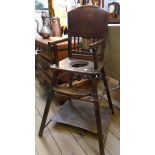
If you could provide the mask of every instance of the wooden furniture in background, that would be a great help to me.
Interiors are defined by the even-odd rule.
[[[54,53],[53,49],[49,48],[48,43],[51,42],[57,41],[63,38],[61,37],[51,37],[48,39],[43,39],[42,37],[38,36],[35,38],[36,54],[36,74],[37,74],[39,79],[41,83],[48,87],[49,87],[52,79],[53,73],[51,69],[50,70],[50,65],[54,63]],[[68,46],[68,42],[64,42],[57,45],[58,49],[59,60],[61,60],[68,56],[68,52],[67,50]],[[63,79],[60,79],[60,82],[63,82]]]
[[[109,22],[107,23],[112,24],[120,24],[120,19],[118,18],[109,18]]]
[[[50,14],[52,17],[56,15],[55,14],[53,7],[53,0],[48,0],[48,5],[50,12]]]
[[[109,24],[119,24],[120,22],[120,4],[116,2],[111,2],[113,3],[108,3],[108,7],[109,17]]]

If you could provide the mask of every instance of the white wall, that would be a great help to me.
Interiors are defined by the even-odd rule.
[[[39,24],[39,31],[41,29],[42,25],[41,12],[42,11],[36,11],[35,14],[35,19],[38,20]],[[35,21],[35,36],[36,36],[40,35],[37,33],[37,23]]]

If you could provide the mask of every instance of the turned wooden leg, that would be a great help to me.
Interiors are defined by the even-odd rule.
[[[46,123],[47,118],[49,111],[49,110],[53,96],[54,94],[53,89],[52,89],[55,84],[57,77],[58,73],[56,72],[54,72],[53,75],[53,79],[52,80],[50,89],[48,95],[45,108],[42,120],[39,132],[39,137],[42,137],[43,133]]]
[[[71,72],[68,73],[69,79],[69,87],[72,87],[73,79],[73,73]]]
[[[95,114],[96,120],[97,130],[97,134],[99,145],[100,155],[105,155],[104,152],[104,146],[103,142],[102,129],[101,121],[100,110],[98,98],[97,85],[96,77],[94,76],[93,75],[92,82],[92,88],[93,96],[94,104]]]
[[[101,72],[104,85],[106,92],[108,100],[109,106],[112,111],[113,115],[114,114],[114,110],[111,98],[110,93],[107,82],[106,77],[106,73],[105,75],[104,67]]]
[[[48,97],[47,99],[45,108],[42,120],[39,132],[39,137],[42,137],[45,126],[48,114],[49,110],[51,104],[52,98],[51,92],[49,92]]]

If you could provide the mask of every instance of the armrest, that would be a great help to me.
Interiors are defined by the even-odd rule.
[[[48,44],[49,48],[53,50],[54,54],[54,61],[57,66],[59,65],[58,55],[58,51],[57,44],[67,41],[71,40],[69,39],[71,38],[64,38],[56,41],[50,42],[48,42]]]
[[[93,48],[98,46],[104,42],[104,39],[102,39],[100,40],[95,42],[91,44],[90,43],[90,48]]]
[[[55,45],[59,43],[66,42],[64,41],[69,41],[71,39],[69,38],[64,38],[56,41],[50,42],[48,42],[48,45]]]

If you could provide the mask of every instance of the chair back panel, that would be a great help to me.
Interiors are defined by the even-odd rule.
[[[84,6],[77,8],[68,12],[68,34],[71,36],[88,37],[104,38],[104,37],[106,30],[108,22],[108,13],[102,9],[98,7],[94,6]]]
[[[98,7],[94,6],[90,6],[86,5],[88,6],[82,6],[68,12],[68,36],[70,37],[69,46],[69,58],[76,58],[93,60],[94,61],[93,53],[91,49],[90,48],[90,44],[91,44],[101,39],[103,39],[105,40],[101,45],[101,46],[96,49],[97,56],[96,59],[100,61],[102,61],[104,58],[104,51],[106,39],[107,35],[108,23],[108,13],[102,9]]]

